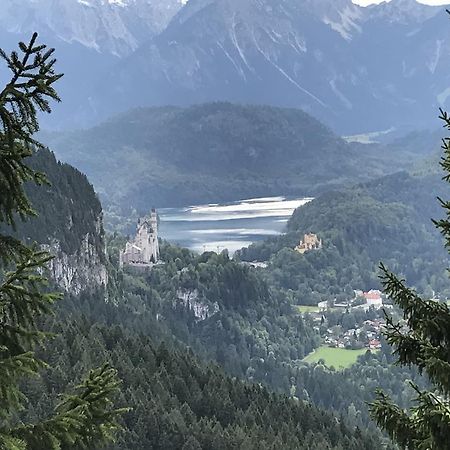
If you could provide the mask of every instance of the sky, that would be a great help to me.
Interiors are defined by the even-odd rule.
[[[420,4],[421,3],[432,5],[446,5],[450,4],[450,0],[420,0]],[[353,3],[360,4],[358,5],[366,6],[370,4],[379,3],[380,3],[384,0],[375,0],[377,1],[371,0],[353,0]]]

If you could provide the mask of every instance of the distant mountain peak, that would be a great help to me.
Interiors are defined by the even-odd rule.
[[[181,0],[29,0],[2,0],[2,7],[0,11],[0,29],[15,33],[29,33],[34,31],[47,32],[53,37],[69,43],[78,43],[85,47],[93,49],[101,53],[107,53],[119,56],[125,56],[138,48],[141,43],[151,38],[162,31],[182,6]]]
[[[445,57],[450,51],[450,29],[444,7],[424,5],[415,0],[396,0],[366,7],[357,6],[352,0],[190,0],[184,5],[182,0],[1,0],[0,31],[15,43],[37,29],[45,43],[64,51],[61,55],[62,69],[67,75],[63,81],[65,87],[63,107],[71,112],[61,120],[73,122],[75,113],[79,125],[135,106],[182,105],[219,100],[246,103],[267,104],[300,108],[326,121],[347,135],[420,123],[427,118],[432,121],[439,107],[450,107],[450,61]]]
[[[407,23],[416,22],[422,22],[431,18],[444,9],[444,6],[431,5],[427,5],[420,3],[416,0],[392,0],[389,2],[383,2],[377,5],[372,5],[366,8],[371,16],[375,16],[382,17],[391,22]]]

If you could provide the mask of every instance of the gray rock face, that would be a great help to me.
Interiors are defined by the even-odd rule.
[[[105,78],[111,68],[164,29],[172,18],[182,6],[181,0],[2,0],[0,11],[0,46],[7,51],[16,47],[19,40],[27,41],[36,30],[40,36],[39,42],[55,48],[58,61],[56,66],[58,71],[66,75],[58,84],[58,91],[63,101],[54,107],[54,113],[50,119],[44,116],[41,122],[43,128],[72,128],[89,124],[96,115],[90,97],[97,83]],[[0,81],[5,83],[4,74],[0,73]]]
[[[199,298],[199,293],[197,289],[191,290],[183,290],[181,289],[177,291],[177,297],[178,301],[182,303],[184,307],[190,310],[194,315],[197,321],[203,321],[217,313],[219,310],[219,305],[216,303],[210,304]],[[175,301],[174,305],[175,307],[176,303]]]
[[[80,294],[83,290],[87,290],[100,287],[106,287],[108,282],[108,275],[106,267],[104,263],[105,259],[105,255],[100,255],[96,246],[92,244],[92,240],[98,240],[101,233],[101,218],[98,218],[98,233],[95,237],[87,234],[83,240],[79,249],[74,254],[68,254],[62,251],[59,242],[55,240],[50,244],[42,245],[42,248],[55,257],[50,262],[48,266],[50,274],[50,278],[56,282],[61,289],[72,294],[76,295]]]

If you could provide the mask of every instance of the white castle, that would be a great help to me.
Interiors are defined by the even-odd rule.
[[[136,235],[133,241],[127,242],[124,250],[120,252],[119,258],[120,266],[128,265],[133,266],[150,266],[159,260],[159,251],[158,234],[157,215],[156,210],[152,209],[150,217],[146,217],[140,218],[138,222]]]

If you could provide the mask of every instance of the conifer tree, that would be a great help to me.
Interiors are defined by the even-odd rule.
[[[450,309],[446,304],[422,298],[401,279],[381,265],[383,283],[385,292],[403,312],[403,321],[397,322],[388,316],[385,333],[388,343],[393,346],[400,365],[416,367],[429,378],[432,388],[428,391],[419,389],[416,385],[412,384],[416,394],[414,406],[409,411],[401,409],[383,391],[378,391],[376,401],[370,405],[371,414],[378,424],[402,449],[417,450],[446,450],[450,447]],[[436,226],[441,232],[445,240],[445,245],[450,251],[450,201],[438,199],[445,212],[445,218],[434,222]],[[444,180],[450,183],[450,138],[445,138],[442,147],[444,154],[440,162],[445,173]],[[441,117],[446,127],[450,132],[450,117],[441,109]]]
[[[47,365],[35,356],[34,349],[48,337],[39,327],[39,318],[52,312],[53,303],[61,297],[57,294],[49,292],[45,275],[45,266],[52,257],[36,247],[28,247],[10,235],[0,234],[0,449],[10,450],[39,449],[99,448],[102,443],[112,438],[123,410],[114,408],[112,398],[120,384],[115,370],[107,365],[94,370],[75,388],[73,393],[63,395],[52,416],[41,418],[40,423],[22,423],[19,418],[26,401],[19,384],[25,377],[36,376]],[[45,175],[34,171],[27,163],[29,158],[43,146],[33,137],[39,128],[37,112],[51,113],[50,101],[59,101],[58,95],[53,86],[63,75],[55,72],[54,50],[38,44],[36,32],[28,44],[19,43],[19,51],[14,51],[9,55],[0,49],[0,56],[13,75],[0,94],[0,224],[3,229],[14,228],[16,220],[25,220],[35,214],[24,192],[24,184],[31,182],[39,185],[46,182]]]

